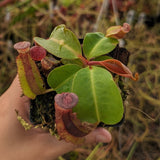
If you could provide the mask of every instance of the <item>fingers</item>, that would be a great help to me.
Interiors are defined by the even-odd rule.
[[[47,138],[49,139],[47,140],[45,145],[42,146],[46,146],[50,144],[48,151],[49,151],[48,153],[48,157],[51,156],[53,158],[55,158],[66,153],[75,149],[78,147],[80,147],[80,145],[77,145],[79,146],[69,143],[68,143],[63,140],[60,141],[55,138],[56,137],[51,137],[51,135],[47,134],[46,133],[46,137],[44,134],[45,138],[44,136],[45,140]],[[110,142],[112,138],[110,132],[103,128],[97,128],[85,137],[85,142],[81,145],[87,144],[91,144],[100,142],[104,143],[108,143]],[[42,136],[41,138],[41,142],[43,141],[44,143]]]
[[[13,99],[13,104],[15,100],[18,104],[19,105],[13,105],[16,106],[20,106],[16,109],[20,110],[20,115],[26,119],[29,119],[26,117],[29,117],[27,113],[29,112],[29,98],[28,98],[25,96],[22,97],[21,94],[22,96],[22,90],[20,86],[20,81],[19,83],[18,75],[17,75],[14,80],[9,89],[7,90],[9,90],[11,95],[10,95]],[[85,141],[85,143],[92,143],[97,142],[108,143],[110,142],[112,138],[110,132],[103,128],[98,128],[96,129],[86,136]],[[23,109],[24,107],[24,111]]]
[[[8,107],[6,107],[6,105],[7,104],[1,106],[5,106],[5,108],[7,108],[9,109],[5,111],[7,116],[9,117],[9,124],[7,125],[11,125],[14,126],[14,129],[12,130],[15,130],[15,125],[16,127],[17,125],[17,130],[22,131],[19,133],[23,133],[24,135],[24,130],[21,125],[17,122],[16,117],[14,110],[16,109],[20,112],[19,113],[25,120],[28,119],[29,107],[29,98],[25,97],[27,96],[22,96],[22,91],[18,77],[17,75],[9,88],[4,94],[1,98],[6,103],[7,103]],[[40,137],[40,140],[39,140],[34,144],[38,144],[39,147],[41,142],[43,142],[42,149],[44,145],[47,149],[47,145],[49,146],[47,155],[49,156],[56,157],[63,154],[75,149],[77,146],[74,145],[70,143],[66,143],[65,141],[59,141],[50,135],[46,133],[42,134],[38,134],[38,133],[34,135],[37,137],[41,136]],[[97,128],[85,137],[85,144],[89,144],[101,142],[104,143],[108,143],[110,142],[112,138],[111,135],[106,129],[102,128]],[[26,135],[28,132],[28,134],[36,130],[32,129],[31,131],[26,132]],[[15,123],[13,120],[14,118],[16,121]],[[16,130],[16,132],[15,135],[17,132]],[[41,137],[44,136],[43,138]]]
[[[96,129],[86,136],[85,139],[86,140],[85,143],[98,143],[96,142],[109,143],[112,139],[112,137],[109,131],[103,128],[98,128]]]

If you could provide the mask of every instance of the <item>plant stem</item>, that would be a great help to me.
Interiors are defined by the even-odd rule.
[[[104,0],[102,6],[101,4],[101,8],[97,18],[96,23],[94,27],[94,31],[98,31],[97,30],[103,17],[103,15],[107,15],[108,13],[109,4],[109,0]]]
[[[88,64],[89,66],[94,65],[100,65],[99,61],[89,61]]]
[[[82,62],[84,66],[87,66],[89,62],[86,58],[80,55],[79,57]]]
[[[118,24],[119,26],[120,22],[118,15],[118,12],[117,5],[115,0],[112,0],[112,3],[114,15],[116,23],[117,26]]]
[[[136,142],[135,140],[134,144],[133,144],[131,149],[128,155],[126,160],[131,160],[132,157],[138,144],[137,140]]]
[[[90,154],[86,159],[87,160],[92,160],[92,159],[94,156],[96,152],[102,145],[102,143],[98,143],[91,153]]]
[[[43,93],[44,94],[54,91],[51,87],[50,89],[45,90]]]

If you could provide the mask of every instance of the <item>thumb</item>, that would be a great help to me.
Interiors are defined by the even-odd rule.
[[[0,97],[0,101],[2,105],[2,106],[1,110],[4,106],[4,110],[9,113],[9,112],[14,113],[15,113],[15,109],[21,112],[21,114],[23,114],[23,116],[27,116],[25,115],[24,114],[28,114],[29,108],[29,103],[30,101],[28,97],[24,96],[22,96],[23,94],[20,84],[19,79],[17,74],[16,76],[12,83],[5,93]]]
[[[92,143],[96,142],[109,143],[112,139],[112,137],[109,131],[101,127],[100,127],[96,129],[90,133],[85,137],[85,141],[86,139],[85,143]]]

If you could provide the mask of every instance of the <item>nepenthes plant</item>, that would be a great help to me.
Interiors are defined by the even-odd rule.
[[[47,128],[51,134],[55,134],[59,136],[59,138],[74,143],[79,143],[83,142],[83,137],[93,130],[100,124],[115,125],[123,119],[124,111],[122,95],[122,92],[117,84],[120,78],[116,77],[115,74],[121,76],[130,78],[137,81],[138,74],[133,75],[131,71],[120,61],[111,56],[118,46],[118,39],[122,38],[130,31],[130,27],[126,22],[122,26],[113,26],[107,29],[106,35],[99,32],[91,33],[87,33],[84,38],[82,44],[71,30],[67,29],[65,25],[60,25],[55,28],[48,39],[44,39],[39,37],[34,37],[35,46],[30,47],[30,42],[20,42],[15,44],[14,47],[19,53],[16,60],[17,64],[19,79],[23,92],[23,94],[31,99],[30,112],[30,119],[34,127]],[[26,126],[24,121],[18,114],[19,119],[24,126]]]

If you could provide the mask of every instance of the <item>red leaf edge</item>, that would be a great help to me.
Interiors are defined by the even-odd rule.
[[[136,73],[133,77],[133,75],[129,68],[122,63],[118,60],[114,59],[106,59],[108,60],[100,61],[91,61],[87,64],[92,65],[99,65],[104,67],[110,71],[117,74],[121,76],[130,78],[135,81],[139,80],[138,79],[138,73]]]

